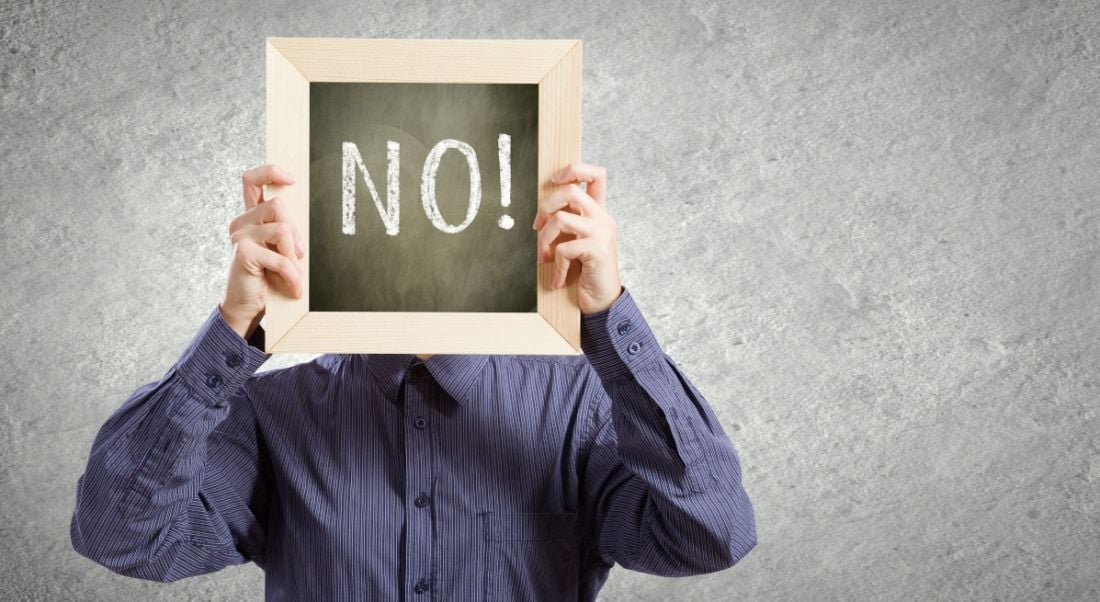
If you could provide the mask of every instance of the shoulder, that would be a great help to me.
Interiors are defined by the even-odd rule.
[[[521,377],[529,377],[541,375],[551,375],[557,378],[581,382],[597,376],[587,357],[583,354],[576,355],[490,355],[488,364],[494,374],[498,378],[514,375]]]
[[[289,395],[299,398],[303,396],[314,397],[327,391],[331,381],[341,377],[348,359],[346,354],[323,354],[308,361],[284,367],[258,372],[248,378],[242,388],[251,399],[267,399]]]
[[[551,369],[581,370],[588,365],[588,359],[582,354],[575,355],[497,355],[489,356],[491,360],[500,365],[517,366],[544,366]]]
[[[511,389],[525,391],[543,396],[546,400],[570,406],[587,415],[592,405],[602,403],[605,395],[599,376],[584,354],[571,355],[508,355],[490,356],[488,378],[492,381],[509,383]]]

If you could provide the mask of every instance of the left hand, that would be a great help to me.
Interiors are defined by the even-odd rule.
[[[607,173],[605,167],[575,162],[554,174],[553,182],[561,187],[540,202],[533,226],[538,231],[539,263],[554,261],[552,288],[563,286],[570,267],[575,260],[580,261],[581,269],[578,285],[578,301],[582,314],[591,314],[609,308],[620,295],[621,287],[617,253],[615,220],[606,210]],[[581,188],[581,183],[587,183],[587,192]]]

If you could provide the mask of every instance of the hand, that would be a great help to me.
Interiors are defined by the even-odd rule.
[[[618,265],[615,220],[605,209],[607,180],[606,169],[601,166],[575,162],[553,175],[553,182],[563,186],[541,201],[533,225],[538,231],[539,263],[553,261],[555,265],[552,287],[557,288],[564,285],[570,267],[575,260],[580,262],[581,268],[578,284],[578,301],[582,314],[588,315],[609,308],[619,296],[622,288]],[[581,188],[581,182],[587,182],[587,192]]]
[[[282,168],[268,164],[245,171],[242,176],[245,211],[229,223],[229,234],[234,248],[224,300],[219,307],[224,319],[243,338],[249,338],[263,316],[266,306],[266,298],[269,284],[276,282],[295,298],[304,294],[300,260],[306,253],[297,228],[287,219],[286,210],[279,198],[263,199],[264,184],[290,185],[295,182],[294,178]]]

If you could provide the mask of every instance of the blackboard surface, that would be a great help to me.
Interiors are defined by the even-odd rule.
[[[536,231],[531,228],[537,208],[537,124],[538,90],[537,84],[319,83],[310,83],[310,311],[537,312]],[[426,159],[441,140],[465,142],[476,156],[480,178],[480,201],[476,215],[461,232],[443,232],[437,224],[455,228],[467,220],[471,196],[471,169],[466,154],[453,146],[436,149],[435,197],[441,222],[433,223],[421,200]],[[386,232],[388,171],[395,147],[399,158],[399,210],[395,217],[399,227],[395,236]],[[501,173],[501,133],[510,149],[510,204],[502,208]],[[345,218],[345,171],[354,171],[355,218]],[[363,172],[345,143],[353,144],[377,192],[383,211],[376,206]],[[347,233],[349,221],[354,224],[354,234]]]

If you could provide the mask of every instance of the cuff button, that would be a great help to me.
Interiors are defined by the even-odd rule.
[[[627,350],[629,354],[637,354],[641,347],[641,342],[635,341],[630,343]]]
[[[236,353],[228,353],[225,357],[225,362],[228,367],[232,368],[236,368],[241,364],[242,360],[241,356]]]
[[[206,385],[211,388],[216,388],[221,384],[222,380],[218,374],[214,373],[206,373]]]
[[[618,324],[617,329],[618,334],[624,335],[630,331],[632,326],[630,320],[624,320]]]

